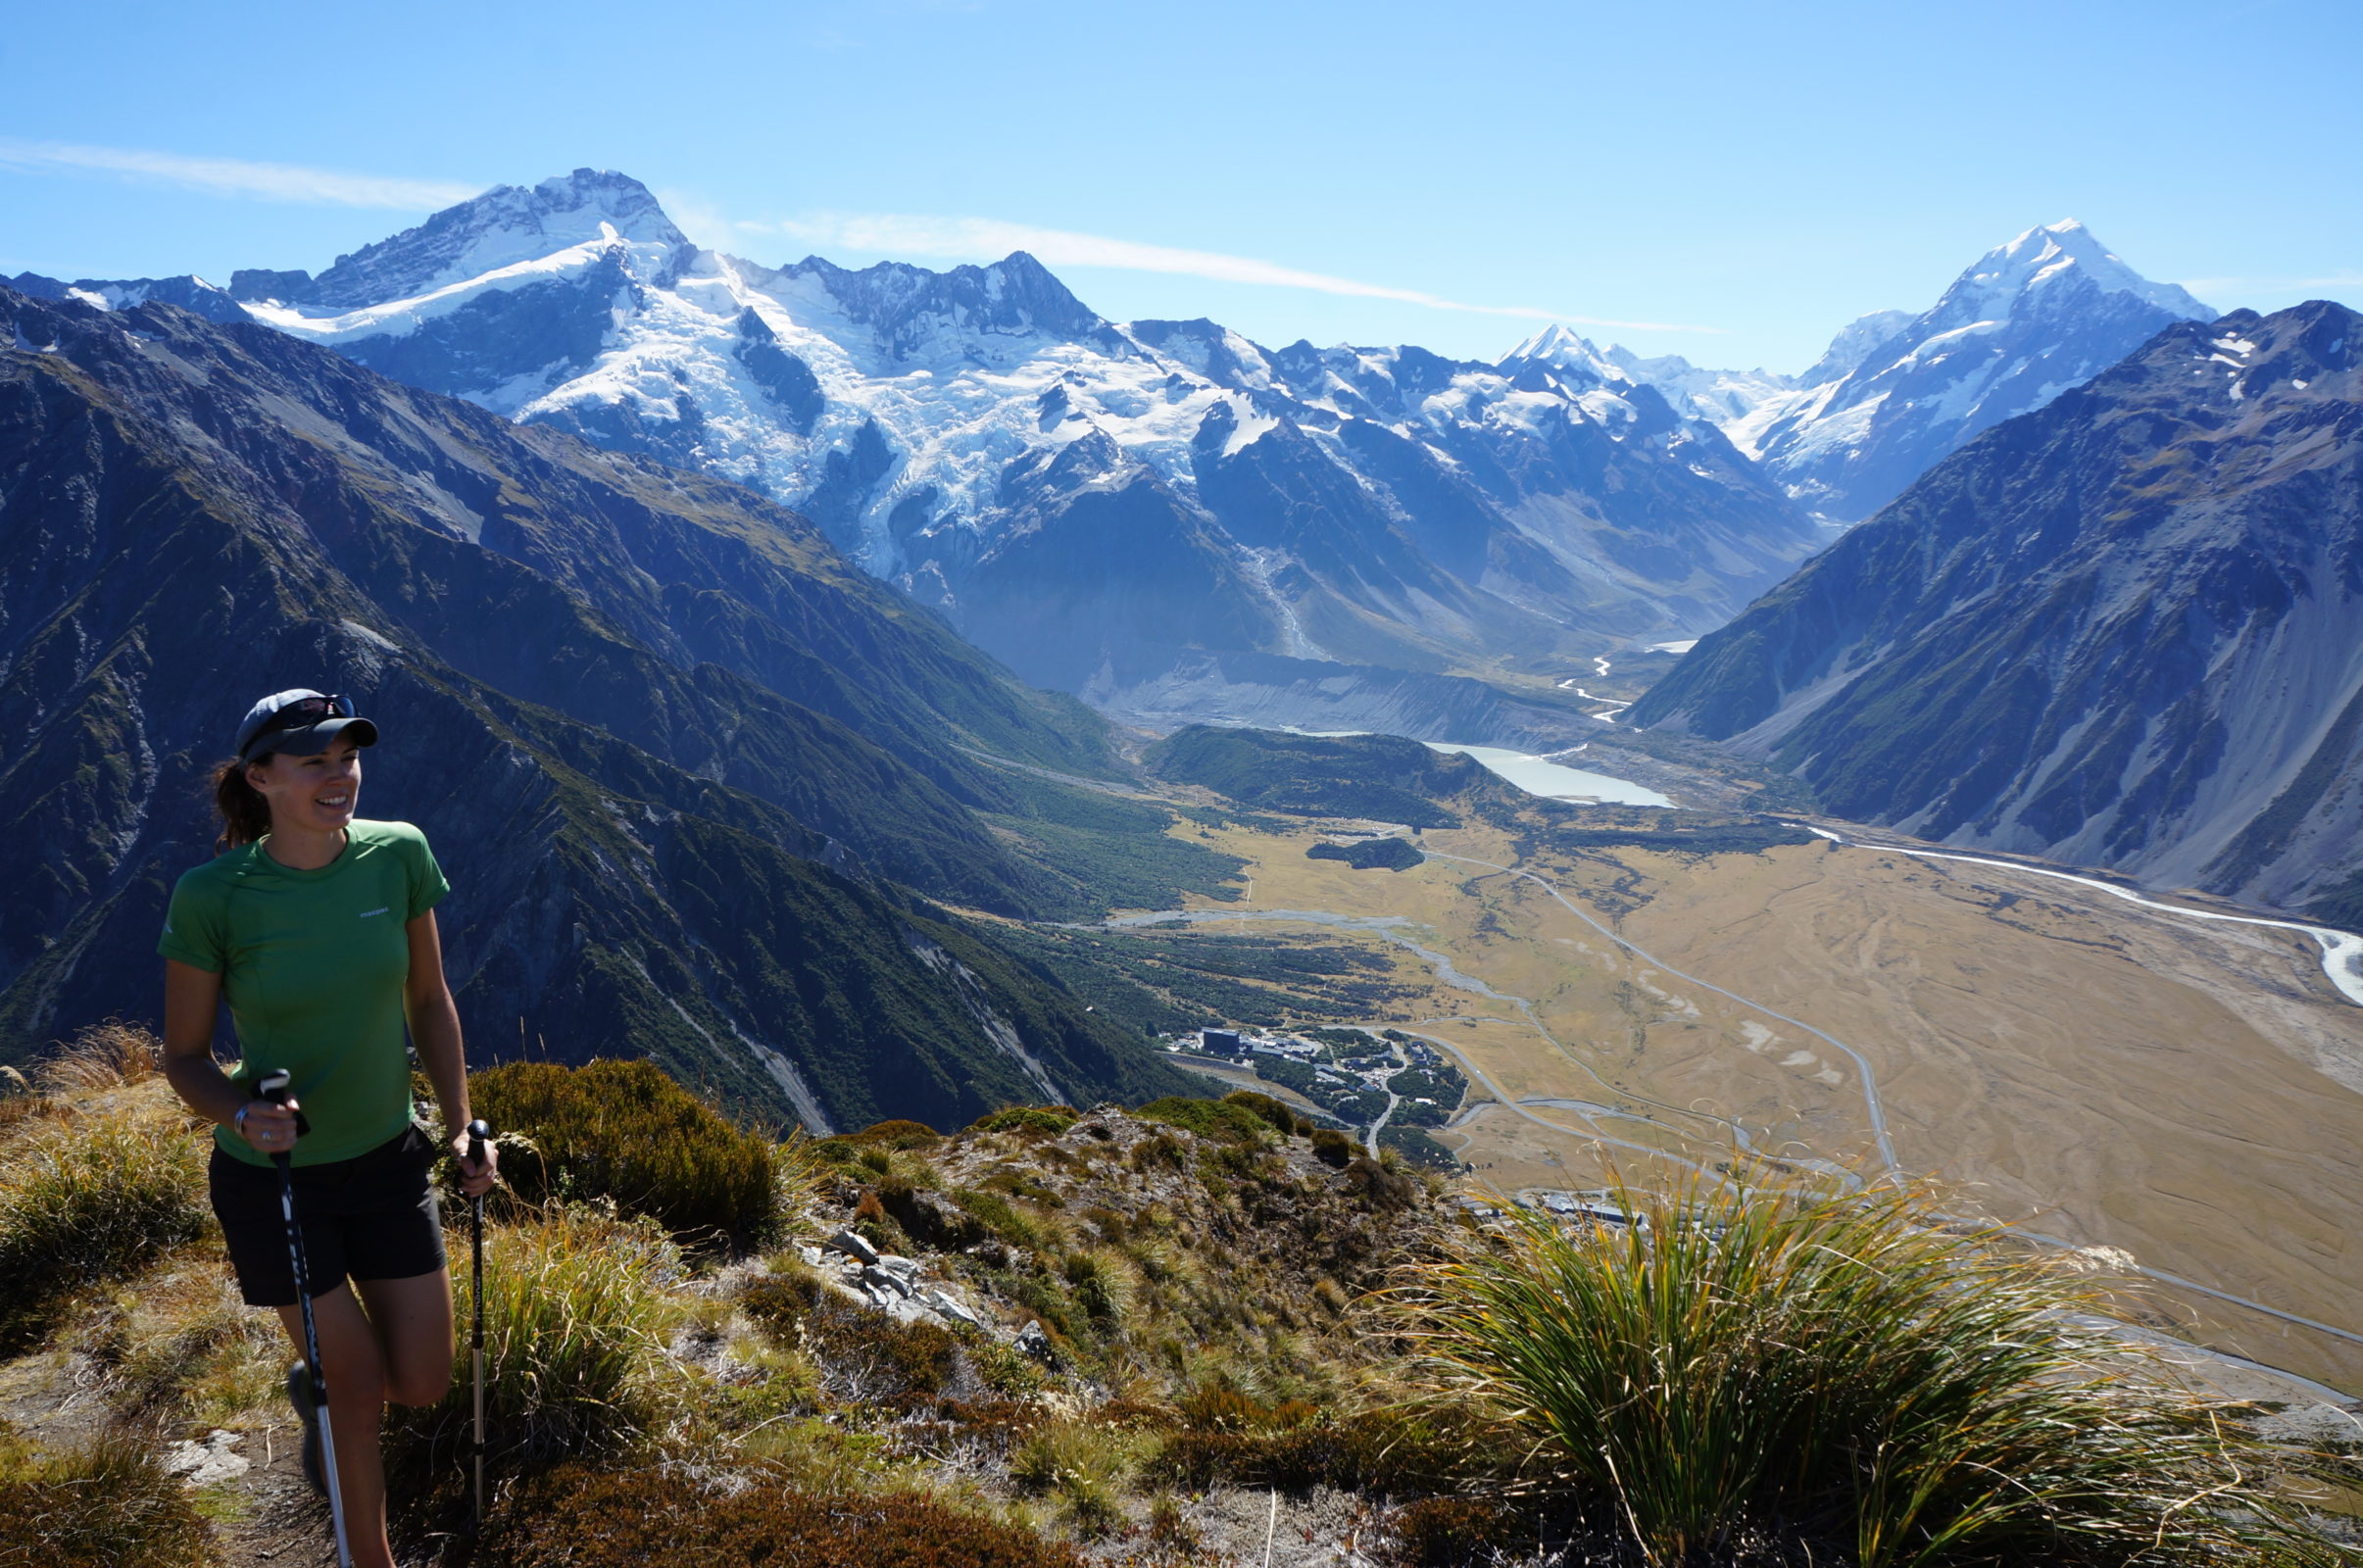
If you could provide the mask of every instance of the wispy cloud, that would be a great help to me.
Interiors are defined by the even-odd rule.
[[[780,234],[802,243],[888,255],[990,261],[1021,249],[1053,267],[1097,267],[1193,276],[1218,281],[1309,290],[1342,296],[1398,302],[1440,310],[1637,330],[1708,333],[1719,328],[1597,318],[1535,307],[1472,304],[1418,291],[1300,270],[1257,259],[1171,247],[986,219],[904,215],[828,213],[808,215],[771,223],[740,222],[730,225],[744,234]]]
[[[484,187],[452,182],[372,175],[271,163],[194,157],[150,150],[0,139],[0,166],[61,173],[97,173],[152,181],[220,196],[285,203],[417,211],[439,209],[479,195]]]

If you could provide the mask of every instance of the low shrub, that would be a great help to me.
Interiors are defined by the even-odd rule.
[[[1356,1146],[1337,1129],[1319,1128],[1311,1134],[1311,1147],[1313,1154],[1324,1163],[1343,1170],[1352,1160],[1356,1152]]]
[[[1385,1162],[1358,1155],[1347,1164],[1343,1173],[1346,1184],[1359,1205],[1372,1212],[1389,1212],[1407,1206],[1415,1200],[1421,1191],[1419,1180]]]
[[[1041,1206],[1062,1208],[1066,1199],[1057,1188],[1045,1182],[1035,1172],[1004,1165],[985,1177],[979,1185],[985,1190],[1005,1194]]]
[[[858,1398],[873,1400],[943,1392],[953,1386],[960,1370],[960,1341],[950,1331],[928,1322],[901,1323],[880,1312],[848,1303],[840,1307],[832,1303],[810,1319],[814,1344],[821,1352],[826,1377]]]
[[[202,1140],[191,1134],[163,1130],[123,1112],[48,1122],[24,1135],[0,1171],[0,1353],[12,1353],[39,1340],[67,1301],[89,1287],[137,1274],[170,1248],[196,1239],[208,1220]]]
[[[1012,1106],[987,1113],[971,1124],[970,1130],[991,1133],[1014,1133],[1031,1136],[1060,1136],[1080,1121],[1081,1113],[1072,1107],[1061,1105],[1045,1106]]]
[[[1265,1488],[1301,1494],[1319,1487],[1405,1494],[1447,1486],[1462,1466],[1463,1452],[1423,1439],[1423,1431],[1384,1416],[1362,1415],[1332,1423],[1317,1423],[1268,1430],[1186,1430],[1166,1437],[1150,1467],[1153,1477],[1200,1493],[1218,1486]]]
[[[598,1060],[576,1069],[546,1062],[508,1062],[470,1077],[473,1108],[503,1134],[522,1134],[522,1142],[503,1139],[502,1173],[508,1188],[522,1201],[611,1200],[623,1213],[647,1215],[686,1242],[722,1244],[742,1252],[774,1239],[785,1217],[780,1170],[768,1139],[741,1131],[648,1061]]]
[[[1294,1109],[1274,1097],[1254,1091],[1235,1090],[1223,1097],[1222,1103],[1245,1107],[1261,1118],[1282,1136],[1310,1134],[1313,1124],[1297,1114]]]
[[[166,1472],[154,1450],[128,1436],[109,1437],[80,1450],[41,1455],[14,1436],[0,1430],[0,1560],[58,1568],[201,1568],[214,1560],[208,1524],[193,1506],[179,1478]]]
[[[1031,1249],[1039,1247],[1042,1240],[1040,1227],[1020,1212],[1000,1193],[975,1189],[956,1189],[947,1195],[952,1201],[1005,1241],[1019,1247]]]
[[[880,1207],[917,1244],[940,1250],[956,1251],[983,1240],[994,1229],[987,1221],[943,1193],[925,1189],[898,1176],[880,1181],[874,1191]]]
[[[696,1563],[702,1568],[780,1568],[807,1563],[841,1568],[1082,1568],[1071,1547],[923,1496],[817,1494],[793,1487],[792,1478],[758,1470],[726,1477],[734,1491],[713,1490],[676,1471],[656,1469],[616,1473],[570,1466],[505,1499],[494,1512],[476,1560],[486,1568],[642,1568],[651,1563]]]
[[[848,1140],[888,1150],[901,1151],[931,1147],[941,1142],[943,1135],[924,1123],[906,1119],[889,1119],[872,1125],[857,1133],[844,1135]]]
[[[1270,1141],[1272,1128],[1262,1115],[1250,1106],[1226,1101],[1213,1101],[1181,1097],[1166,1097],[1142,1105],[1134,1114],[1141,1118],[1157,1121],[1226,1144],[1258,1146]]]
[[[1265,1404],[1227,1383],[1214,1382],[1194,1390],[1181,1399],[1176,1408],[1184,1425],[1193,1430],[1216,1432],[1262,1432],[1288,1430],[1308,1424],[1317,1413],[1312,1405],[1303,1400],[1289,1400],[1277,1405]]]
[[[679,1257],[664,1232],[649,1219],[625,1220],[599,1206],[555,1204],[540,1218],[488,1229],[484,1279],[487,1425],[490,1456],[505,1469],[528,1469],[588,1452],[625,1448],[659,1423],[673,1363],[665,1351],[678,1311],[665,1293],[680,1275]],[[423,1489],[450,1484],[459,1472],[442,1468],[469,1447],[472,1390],[469,1356],[472,1305],[464,1287],[456,1306],[459,1329],[452,1389],[436,1407],[390,1411],[386,1446],[390,1474]]]
[[[1403,1508],[1390,1521],[1390,1560],[1400,1568],[1462,1568],[1466,1565],[1525,1557],[1539,1542],[1529,1518],[1494,1500],[1452,1496],[1422,1498]]]
[[[777,1342],[810,1349],[825,1379],[852,1398],[886,1399],[944,1393],[961,1383],[963,1345],[955,1333],[930,1323],[900,1323],[883,1313],[834,1293],[810,1274],[793,1270],[757,1277],[742,1288],[737,1300],[742,1310]]]
[[[2139,1349],[2103,1325],[2113,1281],[2073,1273],[1992,1233],[1962,1234],[1927,1190],[1897,1183],[1850,1193],[1836,1184],[1762,1190],[1699,1179],[1665,1191],[1616,1190],[1612,1202],[1647,1223],[1563,1230],[1543,1215],[1516,1213],[1505,1237],[1468,1239],[1460,1254],[1423,1267],[1412,1323],[1436,1372],[1438,1393],[1510,1424],[1574,1492],[1608,1499],[1652,1562],[1685,1562],[1821,1520],[1813,1533],[1863,1568],[1977,1562],[2253,1564],[2327,1561],[2276,1490],[2289,1463],[2161,1366],[2134,1376]]]

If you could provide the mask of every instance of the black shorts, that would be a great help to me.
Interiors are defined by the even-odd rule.
[[[364,1281],[409,1278],[440,1270],[446,1262],[435,1194],[428,1179],[440,1148],[415,1125],[381,1146],[352,1159],[293,1168],[294,1203],[304,1239],[309,1296],[320,1297],[348,1278]],[[216,1147],[209,1167],[211,1199],[246,1303],[259,1306],[293,1305],[297,1300],[276,1167],[250,1165]]]

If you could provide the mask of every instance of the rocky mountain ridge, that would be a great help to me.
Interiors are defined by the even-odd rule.
[[[1027,691],[924,612],[845,564],[807,522],[745,492],[393,383],[334,355],[249,322],[222,326],[157,303],[114,312],[1,291],[0,515],[0,727],[9,740],[0,804],[40,830],[14,836],[5,861],[21,895],[0,918],[0,1048],[17,1054],[105,1015],[154,1016],[156,933],[172,879],[211,852],[201,775],[254,692],[310,684],[354,694],[388,737],[369,757],[365,813],[407,816],[426,827],[456,884],[444,920],[447,958],[467,1024],[497,1054],[530,1038],[558,1056],[650,1055],[753,1112],[826,1127],[896,1113],[952,1117],[1049,1093],[1152,1093],[1176,1081],[1139,1044],[930,900],[1034,914],[1101,907],[1108,876],[1177,873],[1210,889],[1230,863],[1159,838],[1164,816],[977,760],[980,752],[1064,771],[1107,771],[1105,727],[1073,701]],[[1122,846],[1096,871],[1092,844]]]
[[[1039,685],[1085,693],[1108,713],[1137,718],[1183,704],[1203,717],[1235,707],[1334,720],[1340,693],[1366,690],[1375,711],[1407,674],[1468,685],[1447,708],[1484,711],[1489,671],[1570,672],[1626,642],[1691,636],[1730,615],[1814,547],[1818,532],[1699,416],[1674,408],[1613,364],[1537,344],[1496,366],[1447,360],[1418,349],[1262,349],[1207,320],[1106,322],[1029,255],[938,272],[892,262],[854,271],[815,258],[775,269],[692,246],[628,176],[585,170],[528,189],[505,186],[344,259],[320,275],[242,270],[226,293],[251,317],[412,384],[468,398],[496,413],[748,484],[812,515],[837,544]],[[1325,703],[1302,702],[1293,680],[1226,682],[1239,658],[1279,658],[1327,665]]]
[[[1832,815],[1897,826],[1929,838],[2117,868],[2157,885],[2195,887],[2345,924],[2363,923],[2363,315],[2317,301],[2268,317],[2239,311],[2210,323],[2178,321],[2094,380],[1973,441],[1724,629],[1708,636],[1627,714],[1631,722],[1703,734],[1806,778]]]

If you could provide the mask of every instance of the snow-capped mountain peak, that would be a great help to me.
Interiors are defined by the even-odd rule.
[[[1586,377],[1595,385],[1629,379],[1622,369],[1588,340],[1555,320],[1519,344],[1496,363],[1504,370],[1513,372],[1522,366],[1539,365]]]
[[[529,187],[504,185],[434,215],[420,224],[340,258],[315,279],[301,272],[238,271],[231,288],[241,299],[347,311],[430,295],[453,285],[588,244],[617,241],[665,253],[687,252],[691,245],[644,184],[618,172],[579,169]]]
[[[2001,318],[2026,304],[2042,303],[2078,276],[2102,293],[2130,295],[2180,319],[2214,315],[2178,285],[2145,279],[2105,247],[2080,220],[2069,219],[2056,223],[2031,228],[1987,254],[1962,273],[1932,314],[1943,318],[1973,320]]]
[[[778,279],[817,281],[847,318],[872,328],[882,346],[897,359],[910,359],[946,334],[964,340],[982,337],[1018,338],[1039,335],[1067,342],[1100,341],[1112,348],[1115,337],[1107,323],[1028,252],[1016,251],[990,266],[962,265],[941,272],[899,262],[882,262],[859,270],[847,270],[814,255],[778,271]]]
[[[751,485],[798,509],[862,564],[892,579],[1022,673],[1138,718],[1212,711],[1358,727],[1377,720],[1463,736],[1558,737],[1582,715],[1463,716],[1456,704],[1495,705],[1489,691],[1434,672],[1501,662],[1549,670],[1620,642],[1696,635],[1767,586],[1815,544],[1812,526],[1700,416],[1682,415],[1562,324],[1542,331],[1497,366],[1452,360],[1416,347],[1262,347],[1209,319],[1108,322],[1028,253],[939,271],[895,261],[853,270],[816,257],[775,267],[695,247],[637,180],[587,170],[534,186],[502,186],[342,259],[323,273],[241,271],[218,304],[412,384],[464,396],[499,414]]]
[[[1701,371],[1675,358],[1644,361],[1611,349],[1609,358],[1682,406],[1716,422],[1738,448],[1763,463],[1789,493],[1834,521],[1865,518],[1935,463],[1996,422],[2033,411],[2118,362],[2161,328],[2181,318],[2211,318],[2215,313],[2177,285],[2145,279],[2073,219],[2028,229],[1974,261],[1926,313],[1875,312],[1843,327],[1819,362],[1797,379],[1750,373]]]

